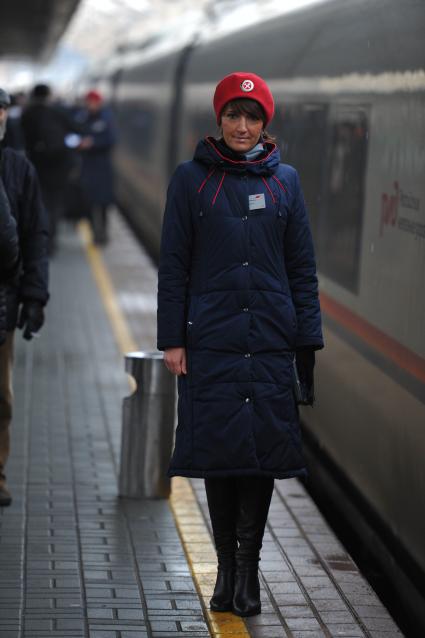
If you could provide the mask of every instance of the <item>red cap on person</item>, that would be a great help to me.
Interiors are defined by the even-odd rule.
[[[103,101],[102,95],[97,91],[95,90],[91,90],[85,94],[85,101],[99,102],[99,103]]]
[[[268,86],[264,80],[256,74],[244,72],[234,72],[224,77],[218,84],[214,94],[213,103],[218,125],[220,122],[220,116],[225,105],[230,101],[235,99],[246,98],[256,100],[262,107],[265,113],[266,119],[266,125],[270,122],[274,114],[274,100],[271,92]]]

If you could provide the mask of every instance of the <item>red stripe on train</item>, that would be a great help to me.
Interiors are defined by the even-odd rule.
[[[325,314],[359,337],[373,348],[395,363],[399,367],[418,379],[425,384],[425,359],[410,350],[350,310],[333,299],[324,292],[320,292],[320,299],[321,307]]]

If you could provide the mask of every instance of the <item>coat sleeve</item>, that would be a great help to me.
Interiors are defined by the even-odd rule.
[[[16,222],[12,215],[9,201],[4,186],[3,181],[0,177],[0,281],[4,281],[14,277],[19,261],[19,241]]]
[[[184,165],[180,165],[172,177],[168,190],[162,230],[158,282],[157,345],[159,350],[175,347],[186,347],[186,304],[192,249],[192,238],[193,232],[187,184]]]
[[[292,184],[292,203],[289,214],[284,243],[285,265],[292,297],[297,317],[297,332],[295,345],[296,349],[308,347],[308,348],[319,349],[323,347],[320,306],[318,292],[318,284],[313,244],[311,232],[303,195],[301,189],[298,173],[294,170],[294,178]]]
[[[42,201],[38,179],[34,168],[31,163],[25,160],[26,164],[23,180],[21,201],[20,221],[20,241],[22,261],[22,275],[20,281],[19,295],[21,300],[36,300],[43,304],[47,303],[49,297],[48,288],[48,222],[47,213]]]

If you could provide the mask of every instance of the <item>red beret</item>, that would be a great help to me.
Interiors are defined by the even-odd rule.
[[[262,106],[266,116],[266,125],[270,122],[273,117],[274,111],[274,100],[270,90],[265,81],[260,77],[253,73],[235,72],[224,77],[218,84],[214,94],[213,103],[218,125],[220,122],[220,115],[226,103],[232,100],[240,98],[246,98],[255,100]]]
[[[102,102],[103,100],[102,96],[98,91],[94,90],[90,90],[85,96],[85,101]]]

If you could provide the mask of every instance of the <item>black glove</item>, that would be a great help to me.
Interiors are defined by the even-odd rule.
[[[23,329],[23,338],[30,341],[35,334],[37,334],[43,325],[45,319],[43,306],[40,302],[32,300],[23,301],[20,311],[17,326],[19,329]]]
[[[310,348],[297,350],[296,355],[296,364],[299,378],[302,390],[302,394],[304,399],[303,402],[308,405],[313,405],[314,401],[314,375],[315,355],[315,351]]]

